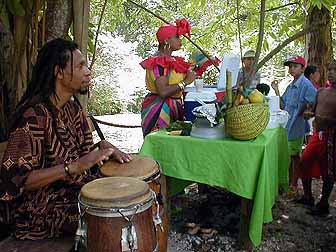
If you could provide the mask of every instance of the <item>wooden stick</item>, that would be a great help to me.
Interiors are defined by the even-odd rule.
[[[92,69],[94,62],[95,62],[96,50],[98,40],[98,36],[100,31],[101,24],[103,19],[103,17],[107,3],[107,0],[104,1],[106,2],[104,2],[100,17],[97,30],[95,38],[94,48],[93,51],[93,55],[91,63],[89,67],[89,69]]]
[[[129,0],[127,1],[138,7],[142,9],[156,17],[162,21],[167,24],[170,24],[170,22],[169,22],[162,17],[152,11],[137,3],[131,0]],[[220,69],[219,68],[207,53],[199,46],[194,42],[187,36],[183,35],[186,39],[190,42],[199,50],[206,56],[215,67],[218,71],[219,73],[220,71]]]
[[[257,63],[259,60],[259,56],[260,58],[261,51],[264,35],[265,16],[265,14],[266,0],[261,0],[260,7],[260,16],[259,29],[258,42],[257,46],[256,51],[254,62],[252,67],[253,71],[253,76],[255,76],[256,72]]]
[[[237,16],[238,35],[239,44],[240,54],[240,58],[242,66],[242,67],[244,66],[243,62],[242,45],[241,37],[240,20],[240,15],[239,0],[236,0]],[[240,90],[240,86],[241,84],[245,85],[245,83],[240,83],[240,81],[238,81],[237,84],[236,91],[233,98],[233,101],[235,101],[238,94]],[[243,81],[245,78],[245,73],[244,68],[242,68],[244,70],[242,71],[243,77]],[[239,77],[238,80],[240,79]],[[239,76],[239,73],[238,74]]]
[[[39,32],[39,21],[38,21],[40,6],[41,8],[40,4],[40,0],[38,0],[36,1],[35,12],[35,16],[33,16],[34,18],[35,33],[33,37],[33,50],[36,50],[37,53],[38,44]],[[35,52],[34,53],[35,55]]]
[[[309,32],[316,31],[314,30],[318,29],[317,27],[313,28],[314,27],[307,27],[309,28],[304,28],[304,29],[296,33],[282,42],[282,43],[277,46],[261,60],[258,64],[256,68],[256,72],[257,71],[269,60],[282,49],[290,43],[298,38],[299,38]]]
[[[47,5],[47,1],[44,1],[43,9],[42,24],[42,47],[45,43],[46,35],[46,17]]]

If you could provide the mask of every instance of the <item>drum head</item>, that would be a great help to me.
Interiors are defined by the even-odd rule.
[[[137,178],[141,180],[144,180],[152,176],[160,170],[156,161],[149,157],[142,156],[136,155],[132,155],[132,161],[128,163],[121,164],[114,160],[109,160],[102,166],[100,170],[103,176],[110,177],[116,177],[114,176],[123,177],[132,177]]]
[[[144,182],[135,178],[117,177],[113,177],[109,178],[104,178],[98,179],[88,183],[82,187],[80,194],[80,199],[83,204],[89,206],[108,208],[125,208],[139,204],[148,200],[153,197],[148,185]]]

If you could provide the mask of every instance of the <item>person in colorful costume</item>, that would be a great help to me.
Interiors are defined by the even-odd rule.
[[[183,102],[182,98],[184,88],[195,80],[197,74],[192,70],[190,62],[185,61],[182,57],[172,56],[172,52],[179,50],[182,46],[180,36],[185,35],[190,36],[191,27],[186,19],[176,20],[176,25],[167,24],[160,27],[156,34],[157,39],[159,43],[159,50],[154,56],[150,57],[139,64],[146,70],[146,86],[149,92],[144,99],[141,110],[142,126],[143,135],[145,136],[152,131],[158,129],[167,127],[173,122],[179,120],[183,120]]]
[[[45,44],[39,52],[32,74],[32,79],[29,83],[26,91],[18,105],[13,116],[8,143],[2,162],[0,172],[0,222],[15,226],[15,238],[37,240],[62,236],[67,233],[74,235],[77,227],[79,217],[78,202],[78,195],[82,186],[98,176],[97,171],[91,168],[112,156],[121,163],[128,162],[132,159],[128,154],[122,152],[105,140],[94,145],[89,125],[80,104],[74,95],[80,93],[87,93],[91,78],[91,72],[88,68],[85,60],[75,43],[61,39],[55,39]]]
[[[309,206],[314,206],[310,212],[313,215],[323,216],[329,214],[329,205],[328,201],[333,188],[334,182],[336,178],[335,157],[335,141],[336,115],[334,111],[336,106],[336,61],[333,59],[328,68],[328,82],[325,88],[320,88],[317,97],[317,102],[315,110],[315,126],[314,133],[307,146],[300,160],[299,167],[299,174],[303,182],[304,195],[296,200],[295,202]],[[314,207],[315,201],[312,192],[312,178],[319,178],[322,177],[323,183],[321,199]]]
[[[321,163],[326,152],[325,145],[325,138],[317,132],[315,127],[313,127],[312,135],[309,139],[308,143],[303,152],[298,165],[298,174],[301,179],[304,191],[304,195],[297,198],[294,202],[312,207],[314,204],[314,200],[311,189],[312,185],[312,178],[320,178],[320,169]],[[318,67],[314,65],[308,65],[304,72],[304,76],[311,81],[318,90],[320,87],[319,80],[320,82],[320,75]],[[310,126],[307,131],[311,132]],[[306,112],[310,112],[310,107]],[[312,121],[312,127],[315,123]],[[313,120],[312,118],[308,120]]]

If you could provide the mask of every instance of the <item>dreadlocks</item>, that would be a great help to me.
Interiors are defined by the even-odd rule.
[[[55,67],[58,66],[59,70],[63,70],[68,62],[71,61],[71,73],[73,70],[73,51],[79,48],[76,43],[59,38],[46,43],[41,49],[38,54],[37,60],[32,73],[32,77],[23,96],[17,106],[16,111],[14,114],[10,129],[11,132],[18,126],[19,120],[22,115],[28,108],[40,103],[44,103],[50,112],[54,115],[52,111],[50,97],[54,97],[57,98],[56,91],[56,78]],[[75,101],[79,104],[78,100]]]

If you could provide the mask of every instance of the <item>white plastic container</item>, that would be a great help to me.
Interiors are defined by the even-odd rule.
[[[289,118],[289,116],[288,112],[283,110],[279,110],[278,112],[271,112],[270,115],[270,119],[268,124],[266,128],[269,129],[271,129],[281,127],[285,128]]]
[[[195,79],[194,84],[196,91],[197,92],[201,92],[203,91],[204,81],[203,79]]]
[[[223,56],[222,63],[220,69],[220,74],[217,83],[217,89],[222,90],[224,90],[226,87],[226,70],[229,70],[232,74],[232,85],[233,87],[236,86],[236,83],[240,66],[240,59],[239,55],[231,54],[226,54]]]
[[[269,102],[268,100],[270,112],[272,115],[272,113],[276,113],[280,111],[280,97],[278,96],[269,96]]]
[[[221,139],[225,138],[224,125],[224,123],[219,124],[212,127],[211,126],[210,122],[205,118],[196,118],[192,126],[192,131],[191,129],[190,135],[191,137],[207,139]]]

